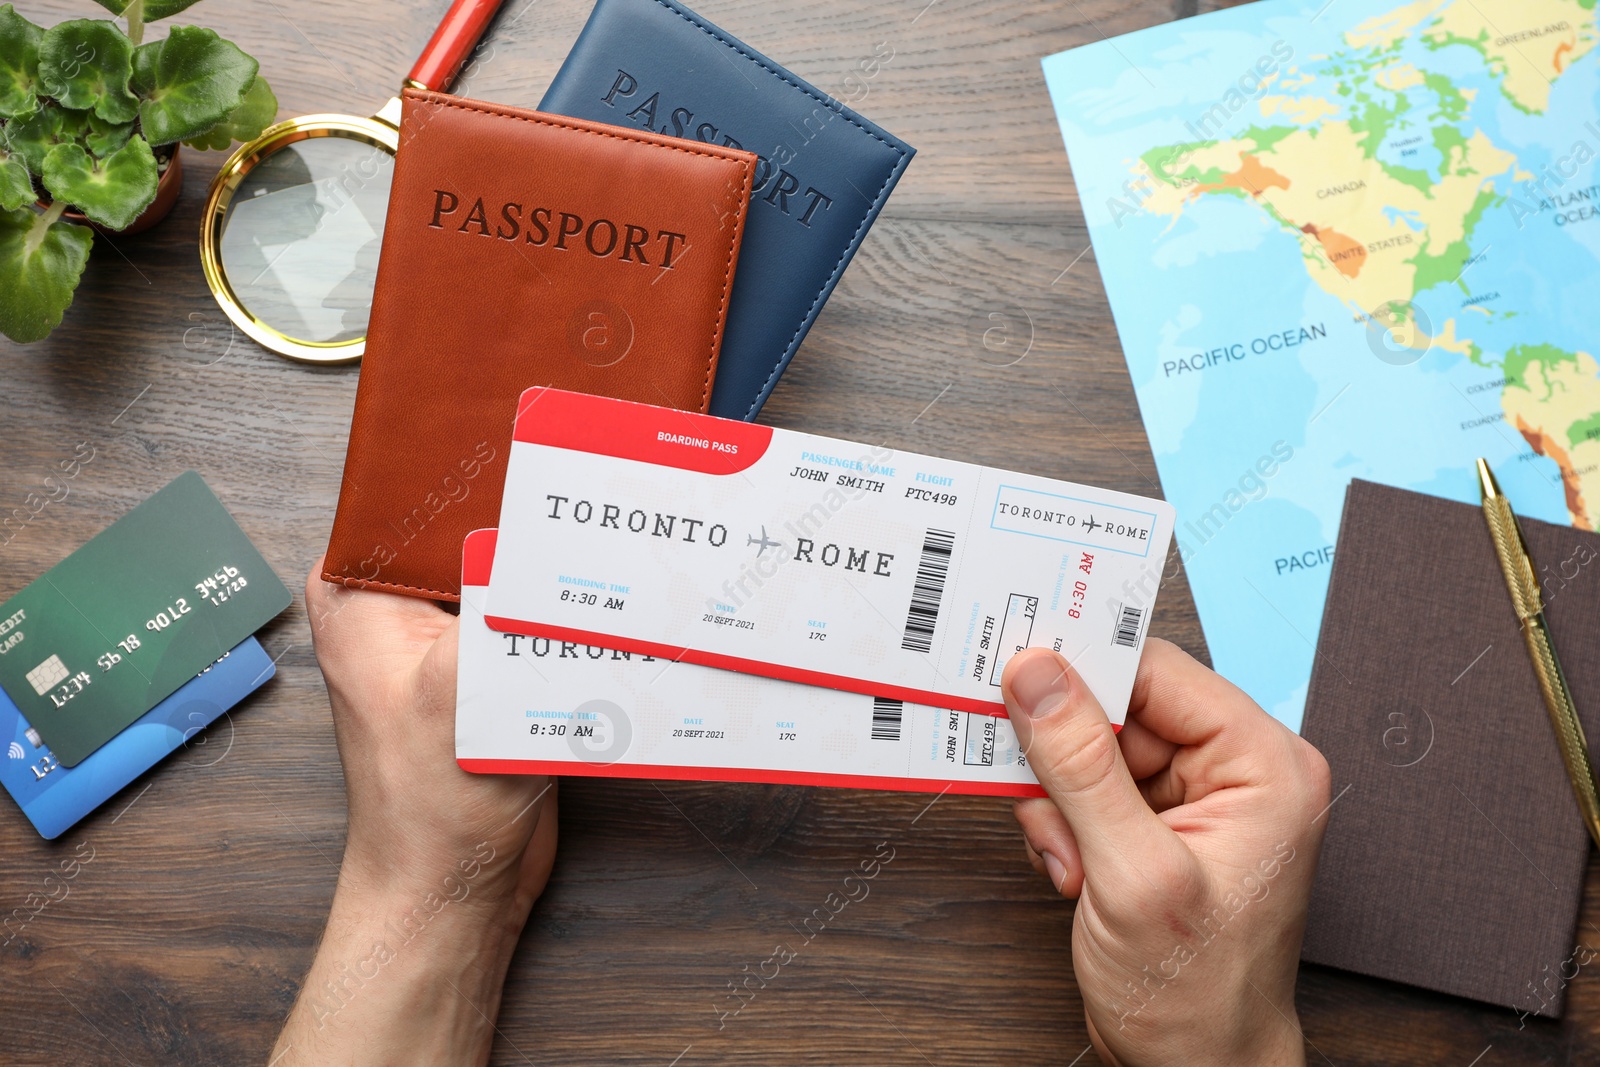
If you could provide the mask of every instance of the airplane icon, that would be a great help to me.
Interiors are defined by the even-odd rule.
[[[1101,527],[1103,524],[1098,523],[1091,515],[1084,525],[1087,530],[1092,531]]]
[[[768,538],[764,524],[761,529],[761,536],[758,540],[754,535],[747,535],[747,546],[754,545],[759,545],[758,557],[764,553],[766,549],[780,547],[780,542]]]

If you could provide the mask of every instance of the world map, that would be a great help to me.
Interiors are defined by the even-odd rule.
[[[1215,667],[1291,728],[1299,728],[1346,488],[1355,477],[1476,503],[1475,458],[1486,457],[1519,515],[1595,529],[1600,519],[1600,51],[1594,0],[1265,0],[1096,42],[1043,60],[1043,69],[1165,496],[1178,510],[1176,540]],[[1482,649],[1459,649],[1463,670]]]

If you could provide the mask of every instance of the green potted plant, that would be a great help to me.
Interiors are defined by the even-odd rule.
[[[223,149],[259,134],[276,117],[277,101],[254,59],[210,29],[175,25],[162,40],[143,42],[145,24],[183,11],[197,0],[96,0],[127,23],[126,31],[110,20],[75,19],[44,30],[20,16],[9,2],[0,6],[0,332],[20,343],[47,337],[70,304],[93,243],[92,229],[73,216],[112,232],[124,230],[169,207],[181,178],[177,153],[179,142],[201,149]]]

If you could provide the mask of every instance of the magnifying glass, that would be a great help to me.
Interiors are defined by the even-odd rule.
[[[277,123],[235,150],[212,181],[203,214],[200,248],[206,282],[224,312],[239,329],[266,348],[294,360],[318,363],[348,363],[362,357],[399,133],[401,102],[396,96],[371,118],[334,114],[314,114]],[[502,0],[455,0],[404,82],[406,88],[447,89],[501,4]]]

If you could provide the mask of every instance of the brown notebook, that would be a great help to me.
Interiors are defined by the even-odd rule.
[[[407,90],[370,322],[339,501],[323,575],[325,580],[458,601],[461,548],[467,531],[496,525],[517,398],[526,387],[542,385],[703,412],[708,405],[756,160],[753,153],[422,91]]]
[[[1558,1016],[1565,1001],[1565,983],[1589,956],[1576,948],[1575,929],[1589,845],[1480,508],[1357,480],[1347,493],[1302,732],[1330,761],[1333,793],[1302,959],[1538,1014]],[[1543,586],[1553,639],[1590,739],[1600,739],[1600,534],[1520,519]]]

